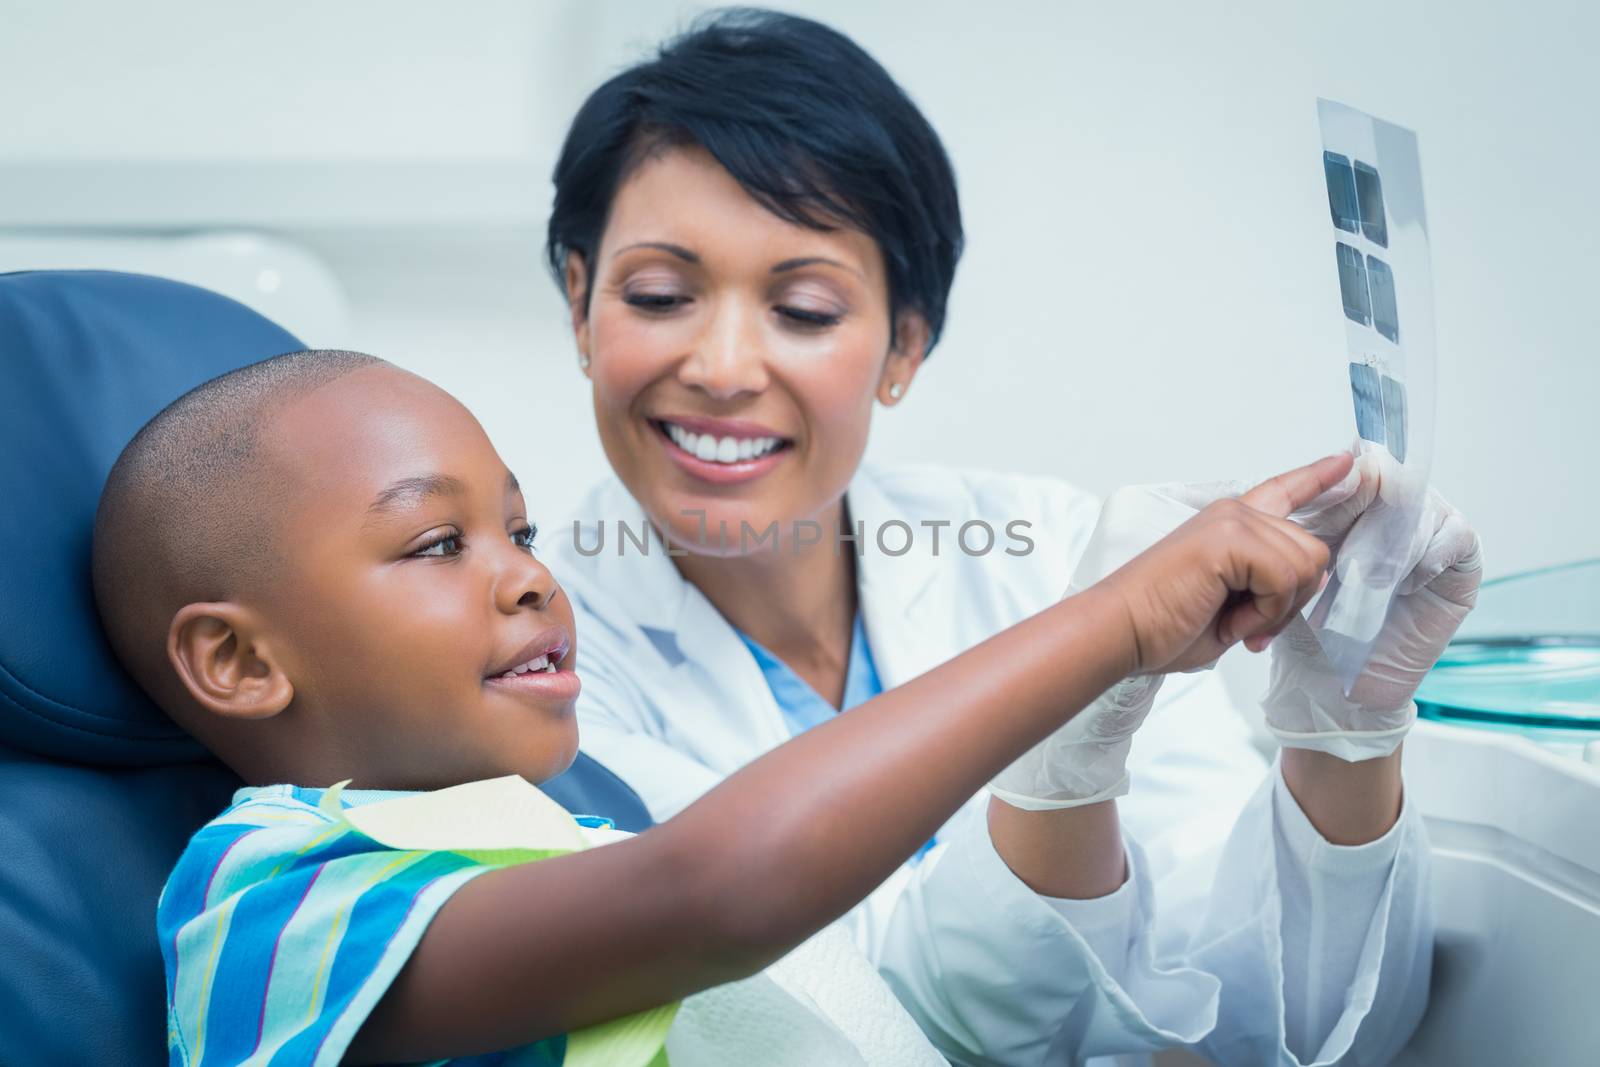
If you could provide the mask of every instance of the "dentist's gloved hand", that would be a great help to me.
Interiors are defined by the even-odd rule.
[[[1474,604],[1482,570],[1479,539],[1464,517],[1435,491],[1430,491],[1392,603],[1368,663],[1347,697],[1309,625],[1296,617],[1271,644],[1271,685],[1262,702],[1268,728],[1284,746],[1315,749],[1352,761],[1390,755],[1416,719],[1412,696]],[[1290,517],[1336,551],[1372,504],[1394,494],[1408,473],[1383,452],[1370,451],[1360,456],[1346,478]],[[1248,486],[1240,481],[1160,486],[1130,491],[1116,528],[1125,536],[1117,551],[1125,561],[1214,500],[1241,495]]]
[[[1122,680],[1003,771],[989,784],[990,793],[1011,806],[1032,811],[1067,808],[1096,803],[1124,795],[1129,791],[1126,764],[1133,735],[1150,711],[1163,676],[1144,675]]]
[[[1296,616],[1272,644],[1272,686],[1263,702],[1269,728],[1285,746],[1315,748],[1353,761],[1392,753],[1416,716],[1412,695],[1474,603],[1482,569],[1477,536],[1458,511],[1432,492],[1401,583],[1368,665],[1347,699],[1311,628]],[[1125,679],[996,777],[989,789],[1002,801],[1030,810],[1072,807],[1110,799],[1127,793],[1126,759],[1133,735],[1149,713],[1160,685],[1159,675]],[[1068,588],[1068,596],[1107,576],[1217,499],[1241,496],[1249,487],[1242,481],[1134,487],[1120,490],[1109,498]],[[1385,473],[1397,473],[1384,456],[1363,455],[1345,480],[1290,517],[1335,549],[1380,494]]]
[[[1478,537],[1465,518],[1436,492],[1430,490],[1394,599],[1369,659],[1348,696],[1312,631],[1303,619],[1295,618],[1271,645],[1270,687],[1262,702],[1267,726],[1285,747],[1316,749],[1351,762],[1391,755],[1409,730],[1417,715],[1413,695],[1475,603],[1483,565]],[[1343,539],[1373,500],[1381,496],[1383,478],[1395,476],[1396,467],[1384,458],[1365,455],[1347,480],[1293,517],[1334,547]]]
[[[1096,803],[1128,793],[1126,762],[1133,734],[1147,717],[1163,678],[1159,675],[1140,675],[1119,682],[998,775],[989,785],[990,793],[1010,805],[1027,810],[1059,809]],[[1104,578],[1165,537],[1204,506],[1192,503],[1192,490],[1209,493],[1210,487],[1156,486],[1122,488],[1108,497],[1087,546],[1073,574],[1065,596],[1070,597]]]

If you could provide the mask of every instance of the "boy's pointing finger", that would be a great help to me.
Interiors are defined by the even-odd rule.
[[[1278,475],[1259,484],[1239,498],[1241,502],[1257,510],[1278,518],[1284,518],[1339,483],[1351,469],[1354,458],[1349,452],[1343,452],[1323,458],[1303,467]]]

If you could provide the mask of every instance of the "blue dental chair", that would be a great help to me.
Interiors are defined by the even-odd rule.
[[[88,576],[92,522],[104,478],[124,445],[151,416],[194,385],[243,365],[304,347],[295,337],[240,304],[202,289],[149,277],[114,272],[43,272],[0,274],[0,676],[0,1064],[165,1064],[164,976],[155,935],[156,897],[189,835],[226,805],[240,782],[167,719],[118,666],[99,627]],[[608,815],[624,830],[643,831],[651,819],[635,793],[598,763],[580,755],[572,770],[543,788],[571,811]]]

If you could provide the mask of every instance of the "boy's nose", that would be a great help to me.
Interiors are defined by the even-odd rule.
[[[549,570],[538,559],[519,551],[517,564],[509,568],[497,586],[497,605],[504,613],[513,614],[524,608],[544,609],[559,591],[559,585]]]

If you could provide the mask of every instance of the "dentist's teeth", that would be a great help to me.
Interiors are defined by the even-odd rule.
[[[776,437],[742,438],[731,436],[718,437],[711,434],[699,434],[688,431],[668,421],[665,426],[668,437],[682,450],[704,461],[730,464],[758,458],[776,449],[782,441]]]
[[[687,451],[693,451],[693,443],[694,435],[672,423],[665,423],[666,429],[671,440],[681,448]]]

